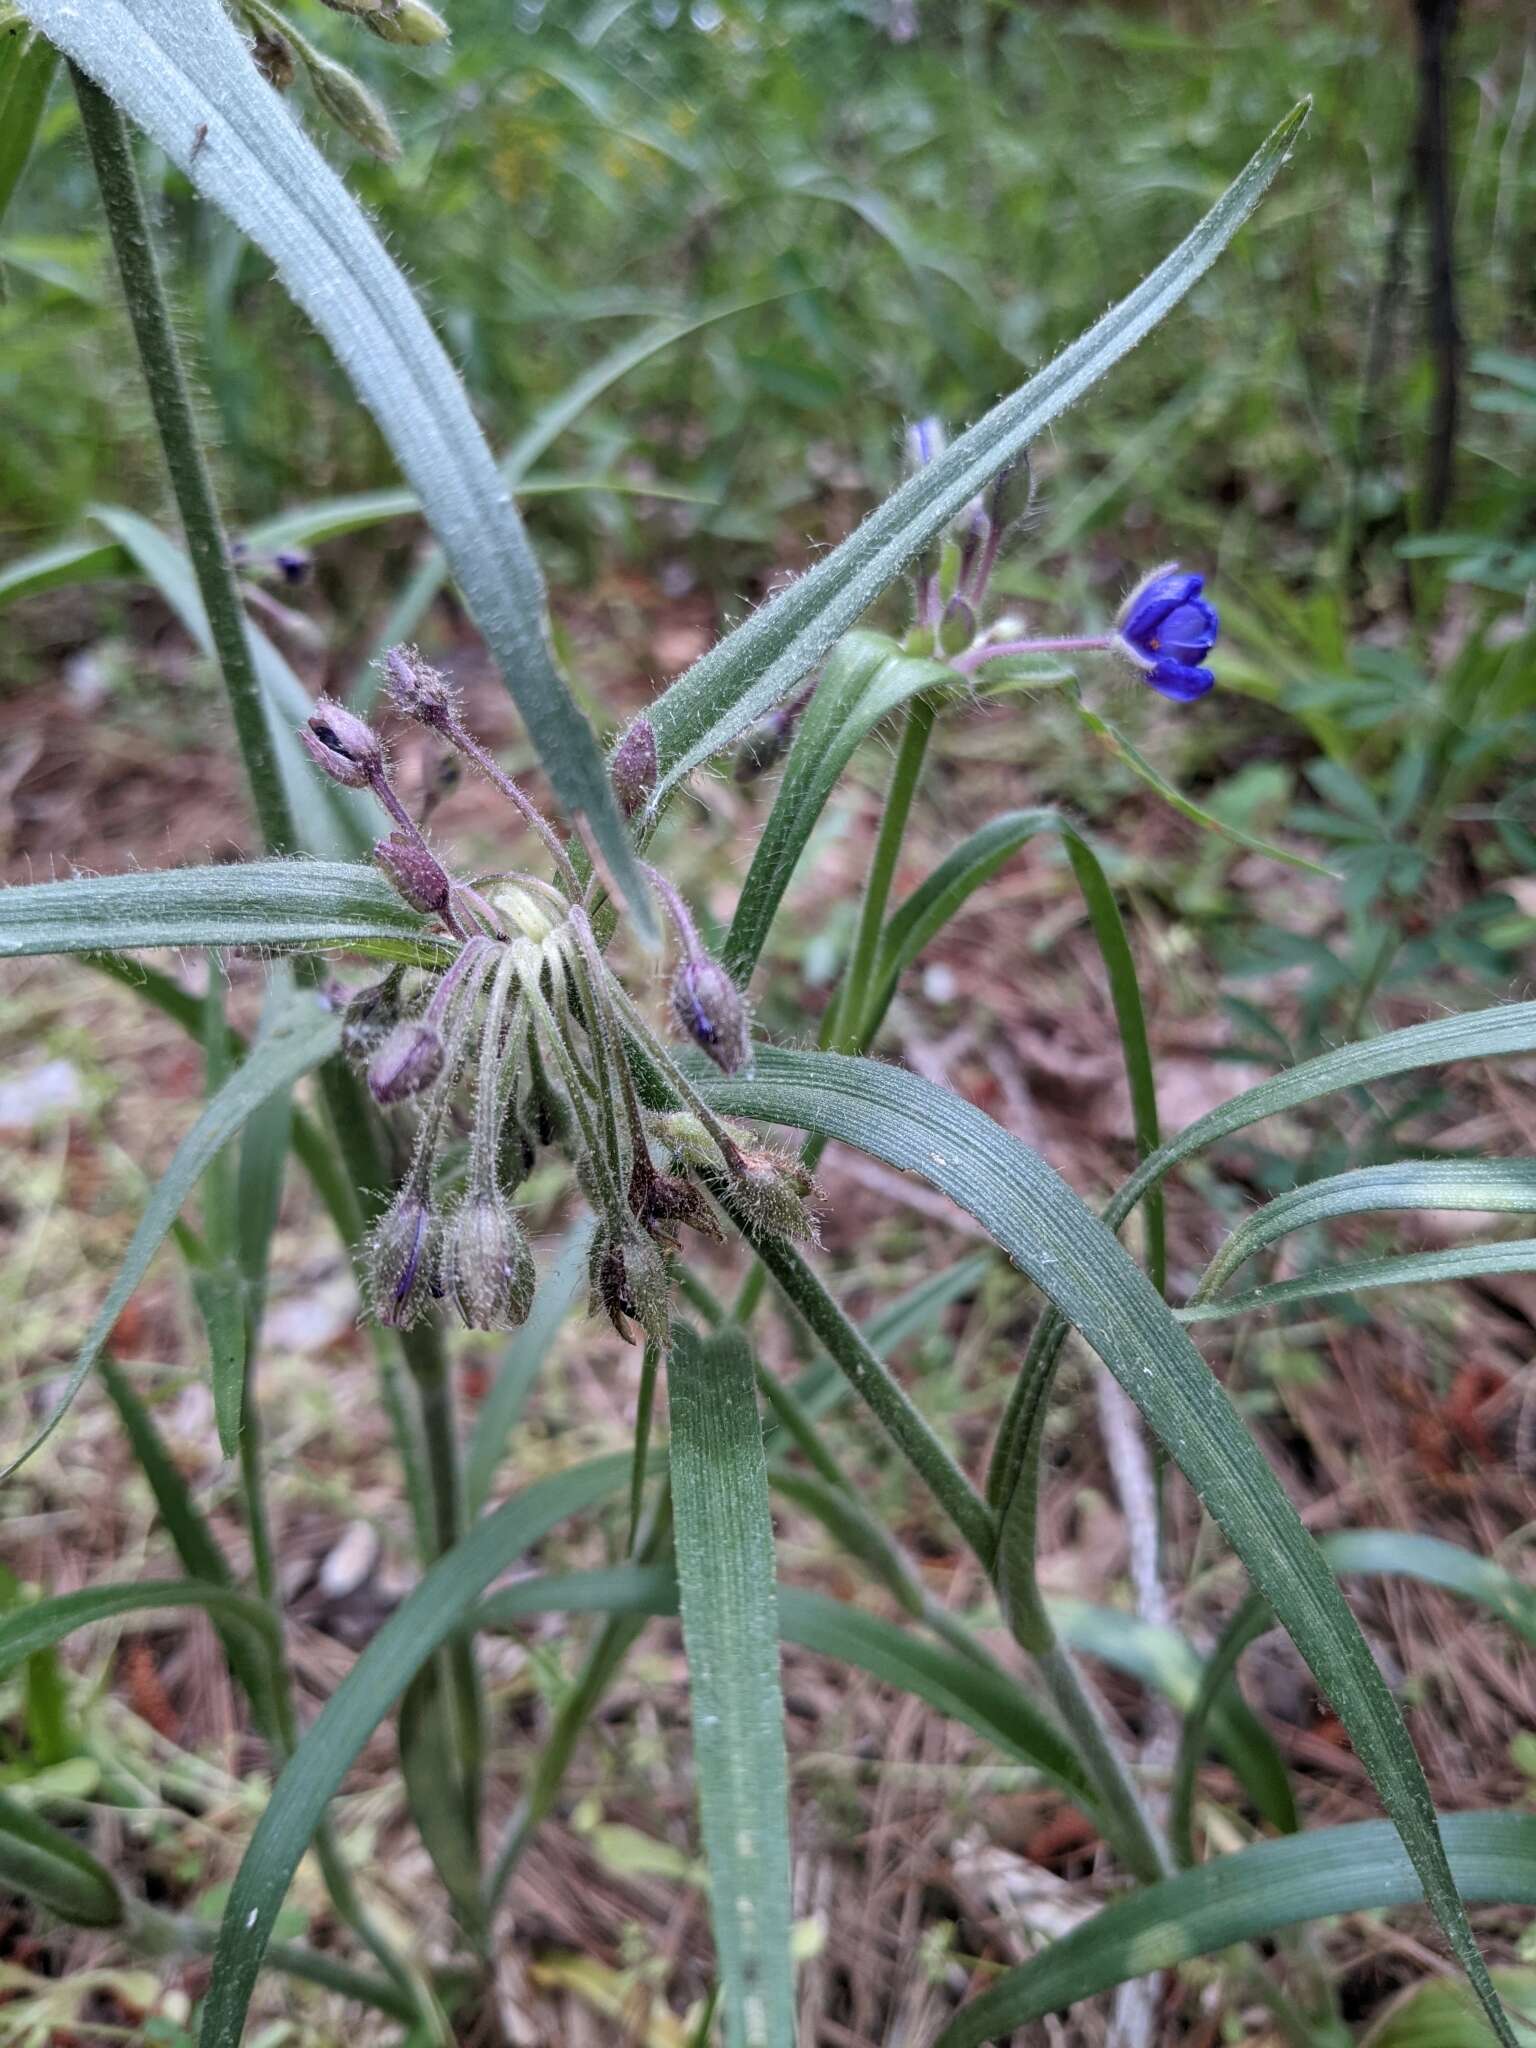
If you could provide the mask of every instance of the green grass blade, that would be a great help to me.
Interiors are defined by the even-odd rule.
[[[863,1672],[969,1726],[1013,1762],[1038,1771],[1087,1812],[1094,1812],[1093,1793],[1072,1746],[1053,1717],[1034,1703],[1008,1674],[894,1623],[836,1599],[781,1585],[778,1590],[778,1628],[781,1639]],[[678,1612],[675,1574],[666,1566],[623,1566],[600,1571],[533,1577],[491,1596],[475,1613],[476,1627],[505,1629],[530,1615],[548,1612],[670,1616]]]
[[[58,1405],[24,1451],[0,1473],[7,1478],[52,1434],[78,1391],[112,1328],[204,1169],[253,1112],[274,1093],[286,1089],[337,1049],[340,1021],[311,995],[298,998],[270,1026],[179,1145],[132,1238],[118,1275],[78,1353]]]
[[[305,851],[321,857],[344,858],[365,852],[385,831],[387,820],[371,794],[342,788],[317,772],[296,735],[313,708],[311,696],[275,645],[248,617],[244,626],[252,664],[261,691],[269,739],[287,802]],[[217,650],[195,574],[185,551],[146,519],[126,508],[97,504],[88,515],[113,536],[137,572],[156,589],[182,627],[208,660],[217,660]]]
[[[790,1953],[790,1868],[788,1782],[776,1623],[773,1530],[751,1350],[742,1331],[729,1329],[702,1341],[680,1325],[668,1361],[671,1471],[682,1620],[689,1672],[695,1766],[728,2048],[793,2048],[795,2033],[794,1977]]]
[[[1401,1530],[1343,1530],[1327,1532],[1318,1543],[1333,1572],[1410,1578],[1433,1585],[1483,1606],[1536,1647],[1536,1592],[1498,1564],[1439,1539]],[[1191,1825],[1196,1771],[1207,1725],[1219,1700],[1227,1696],[1229,1682],[1244,1651],[1273,1625],[1271,1610],[1260,1596],[1247,1599],[1227,1624],[1206,1666],[1194,1701],[1188,1706],[1170,1791],[1170,1830],[1183,1862],[1193,1861]]]
[[[211,1385],[216,1426],[223,1455],[230,1458],[238,1453],[247,1368],[247,1320],[244,1281],[239,1259],[238,1154],[227,1147],[219,1151],[204,1170],[202,1188],[203,1252],[189,1261],[192,1287],[209,1340]],[[224,1006],[220,962],[209,955],[202,1021],[205,1101],[211,1102],[228,1078],[234,1064]],[[286,1101],[286,1094],[278,1094],[262,1107]],[[249,1121],[241,1135],[242,1150],[250,1129]],[[291,988],[283,994],[291,1002]]]
[[[71,1925],[105,1929],[118,1925],[124,1917],[123,1901],[109,1872],[75,1840],[0,1790],[0,1888],[26,1896]]]
[[[290,946],[349,947],[388,958],[429,959],[446,951],[419,914],[407,906],[375,869],[348,862],[268,860],[209,867],[145,871],[15,886],[0,891],[0,959],[51,953],[90,953],[163,947]]]
[[[783,896],[818,819],[841,774],[862,740],[899,706],[926,689],[955,689],[956,677],[937,662],[904,654],[896,643],[883,635],[861,631],[848,634],[829,655],[819,686],[800,723],[770,814],[763,827],[721,956],[727,971],[743,986],[750,979]]]
[[[319,329],[374,416],[437,534],[468,606],[484,634],[560,800],[574,816],[584,817],[645,934],[654,931],[654,911],[638,874],[627,828],[612,797],[598,744],[555,667],[546,637],[544,585],[515,508],[444,348],[364,214],[254,66],[219,0],[67,0],[26,0],[25,15],[118,102],[202,194],[228,214],[274,263],[283,286]]]
[[[1179,1322],[1189,1324],[1223,1320],[1297,1303],[1379,1288],[1429,1284],[1487,1275],[1536,1271],[1536,1237],[1516,1240],[1476,1243],[1435,1252],[1396,1256],[1318,1269],[1295,1279],[1271,1284],[1240,1295],[1200,1303],[1176,1311]]]
[[[1385,1529],[1333,1530],[1319,1539],[1324,1553],[1335,1572],[1412,1578],[1478,1603],[1536,1648],[1536,1587],[1529,1586],[1504,1567],[1443,1540],[1411,1532]]]
[[[1453,1884],[1435,1827],[1426,1782],[1400,1713],[1322,1556],[1213,1375],[1145,1276],[1111,1234],[1043,1160],[964,1100],[907,1072],[837,1056],[764,1051],[753,1077],[705,1083],[711,1103],[725,1113],[785,1123],[854,1145],[895,1168],[923,1177],[971,1213],[1079,1331],[1137,1404],[1271,1603],[1338,1713],[1423,1878],[1425,1894],[1507,2048],[1509,2032]],[[1010,1525],[1005,1517],[1003,1568],[1033,1585],[1033,1556],[1009,1557]]]
[[[626,1485],[629,1460],[618,1453],[539,1481],[475,1525],[464,1539],[440,1559],[370,1643],[299,1745],[279,1779],[233,1883],[222,1923],[200,2038],[201,2048],[238,2048],[249,2000],[282,1900],[328,1804],[364,1743],[424,1664],[460,1626],[488,1584],[563,1518],[589,1508]]]
[[[1190,1299],[1191,1307],[1211,1297],[1243,1263],[1287,1233],[1346,1216],[1383,1211],[1438,1209],[1463,1211],[1536,1213],[1536,1159],[1492,1160],[1403,1160],[1357,1169],[1306,1184],[1277,1197],[1244,1221],[1211,1261]]]
[[[1168,805],[1191,822],[1242,849],[1333,881],[1342,880],[1337,871],[1232,825],[1188,798],[1161,774],[1110,721],[1077,702],[1073,706],[1085,728],[1103,741],[1109,750]]]
[[[1032,2022],[1125,1981],[1315,1918],[1413,1905],[1424,1897],[1418,1874],[1392,1829],[1382,1822],[1363,1822],[1265,1842],[1138,1891],[1112,1905],[1021,1967],[1008,1972],[952,2020],[933,2048],[981,2048]],[[1467,1901],[1536,1905],[1536,1816],[1470,1812],[1438,1816],[1455,1883]]]
[[[1283,119],[1196,228],[1139,286],[1017,392],[1005,399],[934,461],[924,466],[823,560],[729,635],[673,684],[651,709],[663,769],[662,792],[731,741],[794,687],[897,577],[912,557],[1048,425],[1157,325],[1211,265],[1256,205],[1288,154],[1307,115],[1303,104]]]
[[[221,1621],[232,1621],[255,1632],[275,1656],[279,1636],[273,1612],[261,1601],[247,1597],[222,1584],[189,1580],[143,1580],[124,1584],[88,1587],[70,1594],[41,1599],[0,1617],[0,1671],[7,1672],[36,1650],[56,1643],[78,1630],[132,1613],[194,1607]]]
[[[57,48],[39,36],[23,38],[0,76],[0,227],[3,222],[32,151],[58,61]]]
[[[1231,1682],[1229,1668],[1213,1676],[1191,1644],[1175,1630],[1140,1621],[1135,1616],[1077,1601],[1051,1599],[1046,1604],[1052,1620],[1067,1645],[1093,1656],[1161,1691],[1187,1720],[1198,1720],[1198,1730],[1190,1739],[1196,1763],[1208,1740],[1226,1759],[1261,1815],[1283,1833],[1295,1832],[1300,1824],[1287,1766],[1272,1738]]]
[[[1403,1996],[1361,2041],[1361,2048],[1488,2048],[1493,2036],[1459,1984],[1431,1977]],[[1536,2048],[1536,1970],[1512,1967],[1493,1971],[1494,1982],[1509,2011],[1520,2048]]]
[[[509,1437],[519,1420],[540,1369],[586,1279],[586,1266],[593,1225],[585,1218],[572,1228],[549,1269],[540,1275],[529,1317],[508,1343],[494,1379],[478,1410],[465,1455],[464,1486],[467,1518],[472,1519],[484,1509]]]
[[[1054,832],[1062,841],[1089,915],[1109,983],[1126,1072],[1138,1153],[1145,1158],[1158,1148],[1160,1131],[1154,1070],[1134,958],[1119,906],[1095,848],[1064,813],[1044,807],[1006,813],[988,822],[958,846],[892,914],[880,939],[860,1041],[869,1046],[893,996],[900,976],[967,901],[1020,848],[1040,832]],[[1148,1196],[1148,1268],[1160,1292],[1165,1278],[1164,1228],[1161,1199],[1154,1193]]]
[[[126,550],[114,544],[102,544],[92,539],[62,543],[19,559],[0,569],[0,609],[34,594],[62,586],[134,576],[136,567]]]

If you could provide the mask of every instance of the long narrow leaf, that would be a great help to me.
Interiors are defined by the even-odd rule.
[[[417,492],[469,606],[487,639],[557,793],[573,815],[585,816],[644,933],[654,931],[654,915],[594,737],[555,668],[546,636],[543,582],[512,501],[448,356],[365,216],[274,91],[263,81],[218,0],[25,0],[22,12],[125,109],[187,177],[272,259],[283,285],[330,343]]]
[[[181,1142],[135,1231],[116,1280],[76,1356],[61,1398],[41,1430],[0,1475],[6,1478],[51,1435],[72,1402],[110,1332],[203,1170],[251,1115],[270,1096],[289,1087],[337,1049],[340,1021],[311,995],[300,997],[271,1025]]]
[[[0,1790],[0,1887],[24,1894],[70,1924],[100,1929],[118,1925],[124,1916],[123,1902],[109,1872],[77,1842]]]
[[[118,1585],[87,1587],[74,1593],[36,1600],[0,1618],[0,1671],[8,1671],[27,1656],[84,1628],[128,1614],[192,1607],[256,1632],[275,1656],[278,1644],[277,1624],[271,1611],[263,1602],[244,1596],[224,1585],[187,1580],[142,1580]]]
[[[1207,270],[1246,219],[1286,158],[1307,115],[1304,104],[1283,119],[1192,233],[1140,285],[1057,358],[911,478],[817,566],[746,621],[676,681],[651,709],[664,771],[659,795],[730,741],[792,689],[900,573],[910,559],[1051,422],[1156,326]]]
[[[0,959],[51,953],[90,953],[164,947],[287,946],[355,946],[396,958],[429,958],[442,949],[419,914],[407,907],[377,870],[347,862],[269,860],[209,867],[148,871],[15,886],[0,891]]]
[[[1008,1972],[946,2026],[933,2048],[982,2048],[1047,2015],[1126,1981],[1298,1923],[1336,1914],[1411,1906],[1425,1896],[1419,1875],[1392,1829],[1382,1822],[1364,1822],[1268,1841],[1134,1892],[1051,1945],[1029,1963]],[[1536,1905],[1536,1816],[1470,1812],[1438,1816],[1454,1882],[1467,1901]]]
[[[794,1974],[790,1954],[790,1865],[787,1763],[776,1629],[774,1551],[766,1466],[750,1346],[738,1328],[701,1340],[680,1325],[668,1361],[671,1469],[682,1620],[688,1662],[694,1754],[728,2048],[794,2048]]]
[[[1536,1159],[1481,1160],[1403,1160],[1357,1169],[1309,1183],[1275,1198],[1244,1221],[1210,1262],[1191,1298],[1191,1306],[1212,1296],[1245,1261],[1288,1233],[1341,1217],[1383,1211],[1434,1209],[1470,1211],[1536,1213]]]
[[[832,1055],[762,1053],[753,1077],[705,1084],[715,1106],[727,1113],[794,1125],[850,1144],[932,1183],[975,1216],[1084,1337],[1131,1396],[1231,1542],[1257,1588],[1266,1595],[1335,1707],[1422,1877],[1426,1894],[1507,2048],[1510,2036],[1448,1869],[1435,1827],[1426,1782],[1399,1711],[1324,1560],[1221,1388],[1146,1278],[1113,1236],[1042,1159],[961,1098],[909,1073]],[[1032,1575],[1034,1559],[1004,1556],[1004,1568]]]
[[[1271,1284],[1237,1296],[1202,1302],[1176,1311],[1179,1322],[1188,1324],[1217,1321],[1306,1301],[1381,1288],[1428,1284],[1487,1275],[1536,1271],[1536,1238],[1467,1244],[1440,1251],[1383,1258],[1318,1269],[1295,1279]]]

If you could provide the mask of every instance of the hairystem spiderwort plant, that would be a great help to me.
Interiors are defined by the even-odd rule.
[[[333,815],[287,730],[342,789],[380,804],[390,827],[371,861],[290,859],[16,889],[2,906],[19,952],[229,943],[231,906],[252,945],[373,951],[388,969],[324,1006],[317,959],[271,975],[271,1014],[248,1045],[229,1031],[214,1002],[192,1007],[209,1053],[210,1100],[146,1213],[102,1321],[85,1339],[67,1396],[88,1374],[101,1337],[222,1144],[312,1070],[345,1171],[338,1173],[305,1104],[293,1140],[336,1222],[361,1240],[381,1384],[401,1459],[423,1563],[420,1579],[299,1741],[282,1650],[281,1588],[268,1535],[258,1356],[259,1288],[248,1296],[243,1345],[215,1349],[216,1409],[234,1388],[242,1503],[255,1560],[249,1594],[163,1455],[142,1402],[115,1371],[108,1380],[153,1479],[186,1576],[160,1588],[87,1588],[94,1618],[129,1603],[206,1606],[283,1766],[231,1889],[201,2019],[204,2048],[239,2042],[262,1962],[318,1978],[406,2022],[412,2039],[500,2042],[496,1912],[528,1842],[557,1799],[584,1726],[648,1614],[681,1609],[728,2048],[792,2048],[796,1993],[777,1634],[876,1670],[980,1730],[1089,1816],[1125,1872],[1147,1888],[1130,1902],[1160,1930],[1180,1930],[1188,1825],[1175,1839],[1108,1726],[1039,1593],[1033,1560],[1040,1421],[1068,1324],[1082,1332],[1187,1474],[1338,1708],[1410,1857],[1385,1878],[1345,1842],[1316,1845],[1350,1870],[1348,1905],[1425,1892],[1507,2046],[1512,2041],[1456,1892],[1487,1880],[1451,1862],[1403,1724],[1316,1546],[1163,1297],[1160,1252],[1143,1272],[1029,1148],[961,1098],[863,1058],[904,969],[997,861],[1031,832],[1056,832],[1067,852],[1114,995],[1136,1103],[1140,1172],[1114,1208],[1115,1224],[1211,1131],[1160,1148],[1134,961],[1112,892],[1090,843],[1048,807],[994,821],[892,911],[902,840],[934,720],[969,697],[967,678],[1014,650],[1119,652],[1159,687],[1190,695],[1214,640],[1215,613],[1166,587],[1133,599],[1114,634],[1017,643],[984,621],[997,559],[1032,511],[1027,445],[1171,310],[1233,236],[1292,147],[1304,109],[1277,130],[1192,233],[1136,289],[950,447],[929,424],[913,433],[914,475],[841,546],[727,637],[630,726],[608,763],[548,655],[542,589],[512,497],[449,364],[398,271],[265,82],[303,68],[369,148],[397,145],[357,82],[324,67],[269,0],[239,0],[260,70],[218,0],[22,0],[79,69],[73,77],[202,599],[269,850],[290,854],[358,812]],[[354,702],[313,706],[275,661],[253,663],[235,562],[223,537],[119,99],[177,168],[269,255],[373,407],[498,661],[573,832],[561,833],[465,727],[451,687],[418,654],[394,647],[384,677],[397,713],[425,725],[487,778],[542,847],[540,873],[466,871],[430,840]],[[835,1135],[965,1205],[1047,1302],[1003,1423],[986,1498],[883,1359],[880,1320],[861,1330],[800,1248],[814,1243],[818,1146]],[[477,1329],[515,1328],[532,1316],[533,1270],[516,1204],[532,1157],[558,1150],[592,1212],[589,1298],[644,1346],[633,1456],[598,1459],[519,1484],[490,1508],[505,1437],[473,1447],[467,1489],[438,1309]],[[628,1563],[602,1575],[608,1611],[549,1714],[545,1741],[522,1751],[518,1806],[494,1857],[482,1855],[486,1704],[476,1654],[481,1634],[511,1622],[488,1589],[566,1519],[629,1487]],[[786,881],[860,738],[905,705],[904,725],[841,992],[823,1026],[841,1057],[752,1045],[746,991]],[[965,1618],[940,1604],[829,1452],[799,1383],[754,1359],[755,1309],[770,1282],[816,1385],[829,1359],[972,1554],[1032,1671],[1003,1664]],[[395,1713],[406,1796],[452,1902],[468,1970],[400,1948],[373,1922],[326,1830],[326,1810],[369,1735]],[[666,797],[692,768],[739,746],[738,773],[783,758],[784,775],[729,932],[717,955],[662,872],[644,865]],[[819,1475],[826,1528],[870,1564],[911,1627],[859,1604],[800,1601],[776,1584],[769,1488]],[[1294,1104],[1474,1050],[1530,1051],[1536,1026],[1518,1007],[1459,1036],[1456,1018],[1285,1078]],[[1086,1934],[1097,1979],[1051,1977],[1044,2006],[1033,1964],[960,2011],[945,2047],[986,2037],[1145,1967],[1163,1950],[1116,1942],[1112,1909]],[[280,1945],[268,1950],[281,1901],[312,1839],[338,1912],[382,1975]],[[612,928],[670,925],[678,940],[669,1008],[674,1050],[609,965]],[[114,1879],[69,1838],[52,1860],[89,1884],[91,1920],[175,1949],[178,1925],[128,1906]],[[756,1259],[730,1307],[683,1249],[685,1235],[733,1229]],[[909,567],[918,584],[909,645],[855,627]],[[438,37],[441,22],[409,0],[343,9],[387,39]],[[1273,1843],[1230,1857],[1223,1894],[1251,1903],[1206,1946],[1270,1932],[1245,1872]],[[50,1641],[82,1622],[77,1596],[31,1603],[0,1635]],[[36,1866],[41,1823],[0,1803],[0,1855],[18,1841]],[[649,1448],[663,1368],[671,1412],[667,1459]],[[797,1160],[762,1144],[760,1127],[812,1134]],[[556,1572],[531,1592],[553,1608],[579,1601]],[[1261,1090],[1222,1131],[1278,1106]],[[185,1021],[184,992],[144,985]],[[200,1190],[218,1224],[218,1172]]]

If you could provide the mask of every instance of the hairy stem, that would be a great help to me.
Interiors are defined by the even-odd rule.
[[[262,836],[272,852],[294,851],[298,844],[271,742],[240,600],[153,241],[126,122],[114,102],[79,69],[71,65],[71,74],[160,441],[231,709],[236,734]]]

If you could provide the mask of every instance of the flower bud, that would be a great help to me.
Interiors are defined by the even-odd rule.
[[[702,1120],[691,1111],[676,1111],[655,1115],[648,1119],[648,1128],[659,1143],[667,1147],[672,1156],[672,1163],[686,1171],[719,1171],[724,1164],[720,1150]]]
[[[393,0],[322,0],[322,4],[339,13],[363,16],[383,11],[393,4]]]
[[[333,779],[349,788],[367,787],[383,770],[383,752],[377,736],[368,724],[334,699],[320,698],[299,736],[311,758]]]
[[[397,161],[402,147],[385,112],[377,100],[348,68],[306,44],[299,53],[311,88],[319,104],[330,117],[369,152],[387,162]],[[337,11],[361,11],[350,7]]]
[[[589,1314],[606,1313],[618,1334],[626,1341],[635,1341],[628,1318],[638,1323],[645,1335],[665,1350],[670,1338],[669,1288],[663,1255],[651,1239],[631,1227],[618,1237],[606,1223],[595,1234],[589,1258]]]
[[[423,1020],[405,1020],[393,1027],[369,1063],[367,1074],[369,1088],[377,1103],[388,1106],[404,1101],[430,1085],[442,1071],[445,1055],[443,1040],[435,1028]]]
[[[986,495],[986,507],[994,530],[1004,538],[1027,518],[1032,508],[1035,494],[1035,481],[1027,450],[997,475]]]
[[[655,731],[649,720],[642,716],[635,719],[622,736],[611,757],[609,770],[612,787],[624,816],[632,820],[649,800],[659,781],[659,763]]]
[[[685,958],[676,970],[671,989],[672,1012],[681,1031],[692,1039],[728,1076],[751,1069],[752,1057],[749,1015],[745,1001],[726,971],[705,954]]]
[[[374,844],[373,858],[405,901],[423,913],[441,915],[448,909],[451,885],[447,872],[427,848],[398,831]]]
[[[455,710],[455,695],[446,677],[423,659],[415,648],[399,645],[385,652],[381,664],[388,693],[397,711],[403,716],[440,729]]]
[[[417,46],[429,45],[446,39],[450,33],[447,22],[422,0],[397,0],[397,4],[369,11],[363,17],[363,25],[386,42]]]
[[[731,1192],[748,1225],[765,1235],[819,1243],[818,1223],[811,1204],[820,1193],[814,1180],[805,1167],[795,1158],[762,1146],[743,1152],[740,1170],[731,1177]]]
[[[534,1262],[525,1232],[509,1204],[499,1195],[470,1195],[455,1211],[444,1228],[439,1263],[441,1287],[468,1329],[499,1332],[516,1328],[527,1320],[537,1283]]]
[[[434,1297],[436,1220],[421,1194],[409,1185],[401,1191],[379,1221],[365,1246],[363,1265],[368,1306],[379,1321],[390,1327],[409,1328],[428,1310]]]
[[[945,608],[937,632],[938,649],[943,655],[950,656],[961,653],[971,646],[975,638],[977,625],[974,610],[964,598],[957,596],[950,599]]]
[[[382,981],[359,990],[352,995],[343,1014],[340,1049],[348,1058],[358,1062],[366,1061],[382,1044],[401,1017],[401,971],[397,969]]]
[[[273,556],[273,566],[284,583],[291,588],[301,585],[308,579],[312,566],[312,559],[307,550],[295,547],[286,547],[276,550]]]

